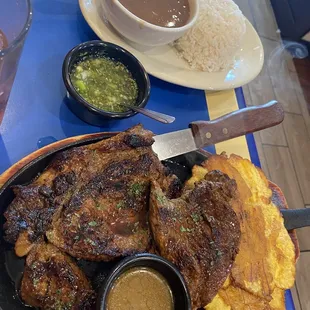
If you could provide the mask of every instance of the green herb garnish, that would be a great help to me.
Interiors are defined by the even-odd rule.
[[[217,257],[221,257],[223,254],[220,250],[216,250],[216,255]]]
[[[39,281],[39,279],[38,278],[34,278],[33,281],[33,285],[36,286],[37,286],[37,285]]]
[[[92,246],[96,246],[96,243],[92,240],[88,238],[83,241],[92,245]]]
[[[116,206],[117,209],[121,209],[124,205],[124,202],[120,201],[122,202],[119,202]]]
[[[192,219],[195,223],[200,221],[201,220],[201,216],[197,214],[192,214],[191,217]]]
[[[97,222],[96,221],[92,221],[87,224],[92,227],[97,226]]]
[[[36,269],[37,265],[37,262],[35,262],[31,265],[31,269]]]
[[[186,228],[185,229],[182,225],[180,228],[181,233],[182,232],[186,232],[187,231]]]
[[[165,196],[158,194],[156,194],[156,198],[159,203],[163,204],[165,202],[166,198]]]
[[[141,195],[144,189],[144,188],[143,184],[137,183],[135,183],[131,185],[130,190],[130,194],[137,197]]]
[[[133,233],[137,231],[138,230],[139,222],[140,221],[134,223],[134,228],[132,230]]]
[[[190,232],[194,231],[194,229],[186,228],[183,226],[181,226],[180,229],[181,232]]]
[[[97,209],[101,209],[101,207],[99,203],[97,202],[95,202],[95,206]]]

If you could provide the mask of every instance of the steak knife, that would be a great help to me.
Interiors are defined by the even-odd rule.
[[[253,106],[238,110],[211,121],[196,121],[191,123],[188,129],[177,131],[155,136],[154,139],[155,141],[152,147],[154,152],[158,155],[159,159],[162,160],[170,158],[196,150],[201,148],[238,137],[250,133],[265,129],[280,124],[284,118],[284,112],[282,106],[276,101],[270,101],[270,102],[260,106]]]

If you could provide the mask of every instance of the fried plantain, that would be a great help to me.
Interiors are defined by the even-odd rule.
[[[201,167],[193,169],[193,179],[198,181],[203,174],[213,170],[219,170],[225,173],[231,178],[236,180],[242,202],[241,209],[233,208],[239,217],[241,228],[241,236],[240,249],[230,274],[227,287],[222,287],[215,299],[205,308],[209,310],[221,309],[219,305],[223,304],[232,309],[281,309],[284,290],[293,286],[295,277],[295,247],[283,223],[283,219],[277,207],[272,201],[272,192],[269,186],[269,182],[261,170],[255,167],[251,162],[236,155],[232,155],[228,158],[224,155],[214,155],[204,162]],[[189,180],[185,186],[189,188],[193,186],[193,180]]]

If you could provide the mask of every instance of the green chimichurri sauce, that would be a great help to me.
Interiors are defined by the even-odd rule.
[[[136,82],[126,67],[126,66],[119,62],[114,61],[108,58],[102,57],[100,58],[92,58],[84,60],[75,65],[70,75],[73,85],[77,91],[85,100],[96,108],[110,112],[123,112],[129,110],[121,104],[136,105],[138,94],[138,87]]]

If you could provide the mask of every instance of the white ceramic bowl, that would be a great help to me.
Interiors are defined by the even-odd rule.
[[[199,4],[198,0],[189,0],[190,10],[190,17],[186,25],[176,28],[170,28],[158,26],[145,21],[136,16],[128,10],[117,0],[100,0],[105,14],[112,26],[123,36],[131,41],[141,45],[150,46],[159,46],[168,44],[179,38],[188,30],[192,27],[197,19],[199,11]]]

